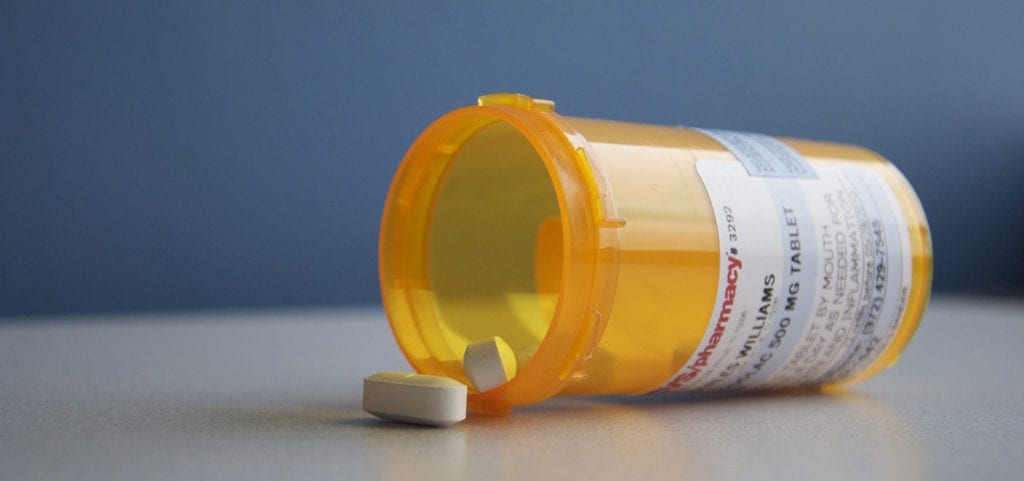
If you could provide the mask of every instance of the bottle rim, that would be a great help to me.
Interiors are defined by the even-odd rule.
[[[481,97],[476,105],[449,112],[429,125],[407,151],[391,184],[383,212],[379,242],[379,274],[382,299],[394,338],[411,366],[419,373],[463,377],[432,356],[432,349],[437,349],[437,314],[417,307],[417,302],[409,295],[415,290],[430,290],[426,245],[436,195],[459,148],[483,128],[501,121],[513,127],[528,141],[545,166],[557,198],[562,230],[562,267],[556,306],[545,336],[531,358],[508,383],[486,392],[472,392],[468,398],[471,409],[494,414],[507,413],[511,407],[535,403],[556,395],[567,384],[586,375],[582,372],[606,325],[613,297],[618,265],[618,228],[625,224],[616,217],[610,192],[585,138],[553,110],[554,103],[517,94],[494,94]]]

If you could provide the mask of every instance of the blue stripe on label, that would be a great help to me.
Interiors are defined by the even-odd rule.
[[[713,138],[720,143],[736,156],[750,176],[794,178],[817,178],[816,173],[811,165],[796,151],[784,143],[770,136],[761,134],[712,129],[695,129]]]

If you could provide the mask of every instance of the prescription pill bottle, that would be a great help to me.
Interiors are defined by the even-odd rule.
[[[929,229],[919,200],[902,174],[883,157],[862,147],[737,132],[637,124],[557,115],[553,102],[516,94],[495,94],[479,97],[477,105],[454,110],[432,123],[410,147],[393,180],[382,218],[379,269],[383,301],[395,338],[416,371],[467,381],[461,363],[467,344],[500,335],[516,351],[520,366],[514,379],[488,392],[470,392],[469,405],[480,412],[499,413],[554,396],[758,390],[840,385],[866,378],[893,364],[911,338],[923,314],[930,292],[932,261]]]

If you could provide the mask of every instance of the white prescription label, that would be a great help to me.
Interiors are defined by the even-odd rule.
[[[867,368],[891,342],[903,317],[911,280],[911,253],[905,219],[892,190],[877,173],[866,169],[836,165],[808,166],[816,176],[763,176],[754,174],[740,162],[702,159],[696,164],[715,211],[722,258],[715,308],[701,343],[675,376],[654,392],[732,390],[820,384],[841,380]]]

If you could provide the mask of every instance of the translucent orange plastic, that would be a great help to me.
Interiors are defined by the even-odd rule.
[[[383,301],[397,342],[415,371],[466,380],[461,363],[466,345],[489,336],[501,336],[516,350],[521,362],[517,376],[500,388],[470,395],[471,408],[501,415],[514,406],[534,403],[555,395],[635,394],[648,392],[673,376],[696,349],[711,317],[719,278],[719,244],[711,202],[695,167],[697,158],[736,162],[735,156],[713,139],[692,129],[563,117],[554,112],[554,103],[516,94],[496,94],[480,97],[478,105],[452,111],[429,126],[409,149],[395,177],[385,206],[380,241],[380,276]],[[932,256],[928,226],[916,195],[899,171],[879,155],[862,147],[781,138],[813,164],[841,163],[879,172],[897,195],[908,224],[912,255],[912,285],[899,333],[875,363],[846,382],[870,376],[894,363],[912,336],[927,304],[931,284]]]

